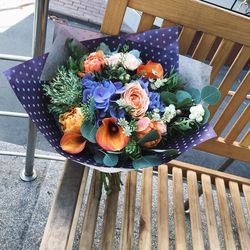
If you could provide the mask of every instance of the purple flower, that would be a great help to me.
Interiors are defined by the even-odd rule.
[[[162,102],[160,100],[160,94],[156,92],[149,92],[149,100],[150,98],[149,109],[147,110],[152,111],[155,109],[160,109],[158,110],[162,111],[164,110],[164,106]]]
[[[109,110],[110,116],[116,118],[116,119],[123,118],[125,117],[126,111],[124,109],[120,109],[120,108],[113,105],[112,104],[109,108]]]

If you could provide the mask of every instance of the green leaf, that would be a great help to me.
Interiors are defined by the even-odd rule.
[[[101,44],[100,42],[100,46],[96,49],[98,50],[102,50],[105,55],[111,55],[112,54],[110,49],[109,46],[102,42]]]
[[[194,88],[190,87],[185,90],[191,95],[197,105],[198,104],[201,102],[201,94],[199,90],[199,89]]]
[[[91,122],[93,121],[95,112],[95,108],[94,103],[95,105],[94,100],[94,98],[91,98],[89,104],[89,118]]]
[[[167,105],[174,104],[176,105],[177,103],[176,95],[168,91],[164,91],[160,94],[160,98],[163,103]]]
[[[142,145],[148,142],[156,140],[160,138],[160,136],[157,130],[153,130],[151,131],[143,137],[138,141],[138,144]]]
[[[117,165],[119,159],[118,155],[114,154],[110,154],[106,153],[103,159],[104,166],[105,165],[109,167],[113,167]]]
[[[188,101],[192,102],[192,97],[188,92],[181,90],[180,90],[176,92],[176,98],[178,103],[181,103],[187,100],[190,100]]]
[[[96,143],[96,133],[98,128],[94,125],[93,126],[92,122],[87,120],[88,121],[85,121],[81,127],[81,132],[82,136],[92,143]]]
[[[134,160],[132,164],[135,169],[139,169],[148,167],[152,167],[157,166],[163,163],[163,160],[158,157],[155,155],[145,155],[147,156],[143,156],[137,160]]]
[[[207,123],[210,116],[210,112],[206,106],[203,106],[205,113],[203,117],[203,120],[201,124],[206,124]]]
[[[123,153],[123,151],[106,151],[107,153],[112,154],[117,154],[118,155]]]
[[[96,152],[94,155],[94,159],[97,163],[102,164],[103,164],[104,154],[100,152]]]
[[[221,96],[221,94],[219,90],[214,86],[207,86],[203,88],[201,92],[201,97],[203,101],[209,104],[216,104],[219,100]]]
[[[176,108],[182,108],[191,104],[192,102],[192,100],[190,99],[186,99],[176,105]]]
[[[165,153],[163,154],[167,157],[169,157],[173,156],[178,155],[178,151],[175,149],[167,149]]]
[[[85,47],[80,43],[74,39],[70,38],[68,40],[67,38],[66,44],[70,51],[70,55],[74,58],[79,59],[82,55],[87,53],[87,51],[86,47]]]

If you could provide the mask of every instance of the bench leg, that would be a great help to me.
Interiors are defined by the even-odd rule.
[[[224,163],[219,167],[216,170],[224,172],[234,161],[234,159],[229,158],[227,159],[226,159]],[[189,209],[189,199],[185,199],[187,200],[184,203],[184,208],[187,213]],[[201,196],[203,192],[202,189],[201,185],[199,185],[198,190],[199,197]]]

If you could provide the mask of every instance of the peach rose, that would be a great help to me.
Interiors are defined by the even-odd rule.
[[[151,120],[147,117],[143,117],[137,121],[137,126],[136,130],[138,139],[140,139],[153,130],[155,130],[157,131],[159,135],[159,139],[145,143],[143,146],[144,147],[148,148],[152,148],[158,145],[162,138],[162,134],[165,134],[166,132],[166,125],[162,122],[156,122],[152,120]]]
[[[128,84],[125,91],[122,95],[122,98],[126,104],[127,105],[132,107],[133,109],[131,115],[136,118],[139,118],[143,116],[147,110],[149,105],[149,98],[146,92],[141,86],[139,82],[133,82],[129,84]]]
[[[104,54],[102,50],[99,50],[99,51],[91,53],[83,63],[83,69],[85,73],[97,71],[98,73],[104,67],[105,63]]]
[[[82,112],[80,108],[78,107],[77,107],[68,112],[66,112],[66,113],[59,116],[59,123],[62,124],[63,131],[66,132],[71,132],[80,133],[80,129],[84,120],[84,117]]]

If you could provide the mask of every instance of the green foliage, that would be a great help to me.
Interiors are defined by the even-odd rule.
[[[81,133],[83,137],[92,143],[96,143],[96,133],[98,128],[90,121],[88,120],[86,121],[85,121],[81,127]]]
[[[118,162],[119,158],[120,157],[116,154],[109,153],[105,153],[105,155],[103,159],[103,162],[105,166],[112,167],[116,166]]]
[[[68,38],[66,42],[66,46],[68,47],[70,54],[71,57],[75,59],[79,59],[84,55],[88,53],[88,51],[86,47],[85,47],[74,39],[72,38]]]
[[[192,96],[187,92],[183,90],[178,90],[176,93],[176,98],[178,103],[181,103],[187,100],[191,103],[192,103]]]
[[[163,163],[163,160],[161,159],[156,155],[145,155],[138,159],[133,161],[133,166],[135,169],[139,169],[148,167],[152,167],[157,166]]]
[[[164,77],[164,81],[165,79],[168,81],[165,81],[164,86],[161,87],[157,90],[160,92],[164,91],[175,92],[178,90],[182,90],[183,88],[183,84],[178,73],[173,71],[172,69],[167,77]]]
[[[160,95],[161,101],[166,105],[174,104],[175,106],[177,103],[177,99],[175,94],[168,91],[163,91]]]
[[[210,112],[206,106],[203,106],[205,113],[203,117],[203,120],[201,124],[206,124],[207,123],[210,116]]]
[[[184,135],[191,131],[192,131],[199,128],[199,126],[195,121],[190,119],[187,117],[179,117],[171,124],[170,129],[171,132],[175,131],[176,132]]]
[[[186,90],[192,97],[195,103],[198,104],[201,102],[201,94],[199,90],[199,89],[194,88],[190,87],[186,89]]]
[[[97,47],[97,51],[100,50],[102,50],[105,55],[111,55],[112,53],[109,47],[109,46],[102,42],[103,43],[99,43],[101,44]]]
[[[201,92],[201,96],[202,100],[203,101],[209,104],[216,104],[219,100],[221,96],[221,94],[219,90],[214,86],[207,86],[203,88]]]
[[[140,145],[142,145],[148,142],[150,142],[156,140],[160,138],[159,132],[157,130],[153,130],[151,131],[143,137],[137,142]]]
[[[139,159],[141,156],[141,149],[140,147],[134,139],[131,139],[128,143],[128,144],[125,148],[125,152],[128,157],[133,160]]]
[[[73,72],[67,71],[65,67],[58,68],[57,76],[52,81],[47,84],[43,85],[44,94],[50,98],[50,101],[48,105],[49,112],[59,115],[64,113],[68,111],[72,108],[76,106],[80,106],[82,99],[82,90],[81,79],[76,76]]]

